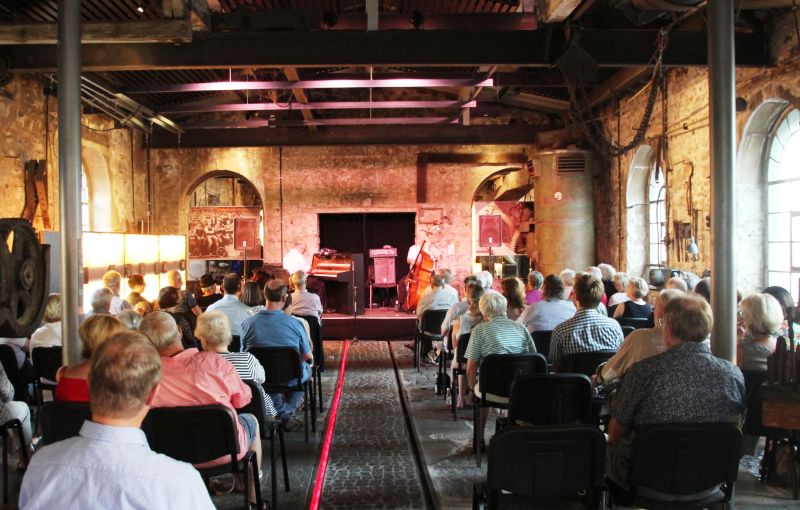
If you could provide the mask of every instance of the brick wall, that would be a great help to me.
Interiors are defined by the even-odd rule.
[[[668,94],[667,106],[669,159],[671,167],[667,175],[668,224],[670,238],[674,238],[673,221],[692,223],[692,210],[697,209],[697,241],[700,252],[699,260],[678,259],[678,248],[674,243],[669,246],[667,265],[700,273],[710,268],[712,245],[710,229],[706,227],[706,217],[711,214],[711,203],[708,101],[708,75],[706,69],[671,69],[666,75]],[[743,129],[755,110],[770,98],[781,98],[796,108],[800,106],[800,52],[795,35],[791,14],[776,21],[772,30],[771,48],[777,56],[779,65],[766,69],[737,69],[736,96],[747,100],[747,107],[736,115],[737,140],[741,140]],[[620,268],[626,268],[628,260],[626,241],[630,234],[626,228],[630,205],[626,200],[628,178],[635,151],[612,160],[597,178],[595,206],[605,217],[598,218],[597,252],[600,260],[609,262]],[[630,140],[639,124],[647,97],[647,90],[631,93],[619,100],[619,109],[610,103],[599,111],[608,134],[625,144]],[[659,97],[645,141],[655,148],[657,138],[662,132],[661,122],[662,111]],[[761,270],[749,268],[738,285],[748,291],[763,285]],[[763,224],[762,212],[755,208],[736,211],[744,220],[757,225]],[[761,241],[754,234],[742,236],[739,247],[746,253]]]

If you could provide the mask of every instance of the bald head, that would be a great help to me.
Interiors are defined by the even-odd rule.
[[[665,282],[664,289],[675,289],[680,291],[684,293],[688,292],[688,286],[685,280],[679,277],[671,277]]]
[[[180,272],[177,270],[171,270],[167,272],[167,278],[170,286],[175,287],[179,289],[182,287],[182,278]]]

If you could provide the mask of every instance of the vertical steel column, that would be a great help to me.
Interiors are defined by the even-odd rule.
[[[60,230],[61,252],[60,268],[61,278],[63,360],[65,364],[75,364],[81,361],[78,332],[81,283],[81,124],[80,74],[81,60],[80,48],[81,36],[80,0],[58,0],[58,158]]]
[[[709,0],[708,5],[708,44],[711,168],[712,206],[711,211],[713,248],[711,265],[712,297],[712,306],[714,317],[714,328],[712,334],[712,350],[718,357],[735,362],[736,350],[736,306],[735,241],[735,73],[734,28],[734,2],[727,0]]]

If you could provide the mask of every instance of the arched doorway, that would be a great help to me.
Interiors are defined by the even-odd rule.
[[[650,246],[649,226],[651,222],[649,211],[652,179],[655,152],[652,147],[645,145],[638,148],[633,158],[628,174],[626,189],[626,234],[627,272],[634,276],[642,276],[651,260],[651,251],[645,248]]]
[[[187,240],[189,260],[187,281],[195,281],[205,273],[220,276],[233,271],[247,276],[252,267],[262,266],[263,256],[264,220],[262,199],[252,183],[240,175],[230,171],[216,171],[206,175],[188,192],[188,225]]]
[[[499,277],[526,277],[531,267],[535,267],[538,256],[535,231],[533,182],[527,168],[509,167],[494,171],[478,186],[473,196],[472,209],[472,237],[473,255],[483,270],[487,270]]]

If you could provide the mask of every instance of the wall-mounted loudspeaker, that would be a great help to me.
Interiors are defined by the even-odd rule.
[[[482,247],[498,247],[502,245],[502,218],[498,215],[481,215],[479,218],[479,245]]]

